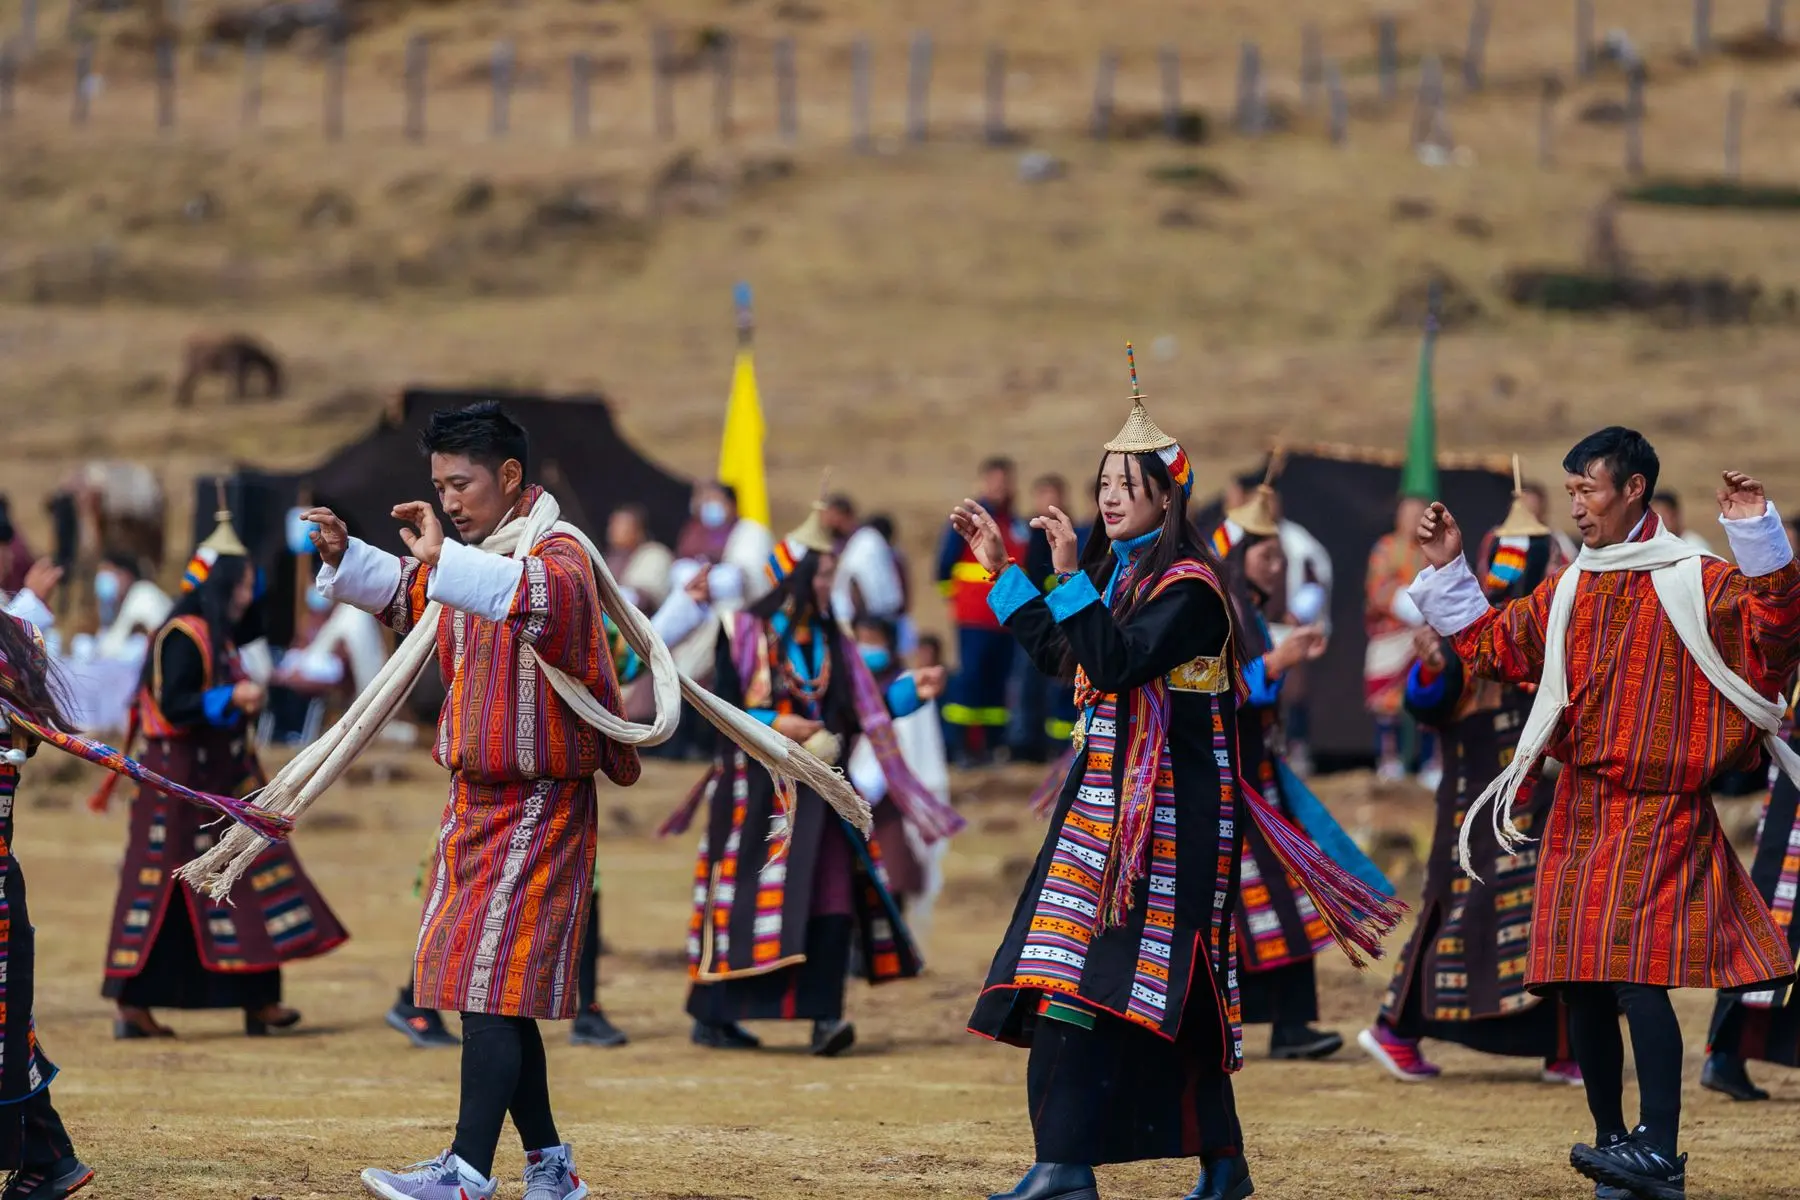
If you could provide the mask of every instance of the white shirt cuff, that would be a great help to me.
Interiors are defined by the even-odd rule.
[[[684,641],[702,625],[709,614],[709,609],[696,601],[685,591],[673,592],[651,619],[651,626],[656,635],[667,645],[672,647]]]
[[[1734,558],[1740,571],[1747,577],[1754,578],[1771,574],[1787,566],[1794,558],[1784,525],[1773,503],[1768,502],[1763,514],[1757,517],[1734,520],[1721,516],[1719,520],[1724,529]]]
[[[36,627],[42,632],[50,630],[55,622],[55,615],[31,590],[22,588],[14,595],[5,608],[7,614]]]
[[[479,550],[459,542],[445,541],[438,562],[428,575],[427,598],[464,612],[498,622],[505,619],[511,613],[515,596],[524,572],[524,564],[516,559]]]
[[[1443,637],[1455,636],[1492,610],[1480,585],[1464,558],[1460,557],[1443,569],[1429,567],[1418,576],[1406,591],[1428,624]]]
[[[352,537],[340,562],[335,568],[329,564],[323,564],[315,580],[315,589],[327,598],[373,613],[382,613],[393,600],[401,582],[402,566],[399,557]]]

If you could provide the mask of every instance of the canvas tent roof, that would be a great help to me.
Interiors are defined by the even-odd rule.
[[[1346,763],[1371,759],[1374,751],[1374,727],[1363,699],[1363,664],[1367,643],[1363,613],[1368,554],[1379,537],[1393,529],[1403,455],[1354,447],[1325,445],[1286,449],[1275,486],[1282,499],[1283,517],[1303,526],[1324,545],[1332,560],[1331,637],[1327,652],[1307,674],[1310,718],[1309,744],[1316,761]],[[1510,464],[1503,456],[1438,455],[1441,497],[1466,533],[1468,552],[1473,557],[1484,532],[1503,521],[1513,497]],[[1196,524],[1208,532],[1221,520],[1218,502],[1196,513]]]

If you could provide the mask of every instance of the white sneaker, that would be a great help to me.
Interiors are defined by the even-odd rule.
[[[567,1143],[559,1146],[528,1152],[524,1176],[526,1188],[523,1200],[586,1200],[589,1194],[589,1187],[575,1172],[572,1161],[572,1149]]]
[[[360,1180],[368,1192],[385,1200],[492,1200],[497,1191],[497,1180],[484,1177],[451,1151],[447,1150],[435,1158],[395,1172],[372,1168],[364,1169]]]

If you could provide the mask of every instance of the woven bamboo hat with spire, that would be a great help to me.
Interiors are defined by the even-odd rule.
[[[1493,532],[1499,537],[1541,537],[1551,535],[1551,530],[1530,511],[1525,499],[1519,460],[1515,453],[1512,459],[1515,486],[1512,505],[1505,519]]]
[[[824,522],[824,514],[828,506],[824,494],[829,484],[830,472],[827,470],[821,484],[820,498],[814,501],[807,516],[801,523],[776,544],[768,564],[768,573],[772,583],[780,584],[808,554],[823,554],[831,552],[837,547]]]
[[[1124,424],[1116,435],[1102,447],[1107,453],[1145,454],[1155,453],[1168,469],[1173,482],[1180,486],[1185,496],[1192,493],[1192,468],[1188,458],[1176,439],[1164,432],[1149,415],[1138,382],[1133,345],[1128,342],[1126,346],[1132,393],[1130,398],[1132,407]]]
[[[184,573],[181,588],[182,592],[190,592],[203,585],[219,559],[229,557],[249,558],[249,552],[234,528],[226,498],[224,481],[217,482],[217,504],[215,528],[197,548]]]

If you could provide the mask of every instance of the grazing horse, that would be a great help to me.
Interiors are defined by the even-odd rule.
[[[177,408],[191,407],[195,390],[203,377],[210,375],[223,375],[232,381],[232,399],[241,401],[252,397],[251,383],[254,378],[260,381],[260,396],[271,399],[279,398],[283,391],[283,375],[281,366],[273,351],[255,337],[241,333],[226,334],[197,334],[189,337],[184,346],[184,368],[175,396]]]

